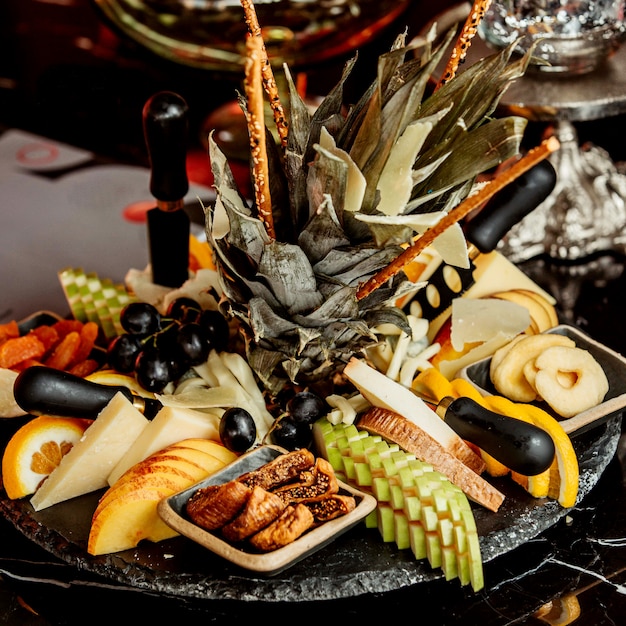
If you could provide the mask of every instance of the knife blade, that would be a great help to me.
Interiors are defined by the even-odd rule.
[[[155,94],[145,104],[143,110],[143,130],[151,167],[150,191],[156,201],[156,206],[147,212],[149,250],[153,282],[167,287],[178,288],[189,278],[189,250],[190,220],[183,208],[185,196],[189,188],[186,166],[188,107],[184,99],[176,93],[164,91]]]
[[[556,185],[556,171],[549,161],[544,160],[515,180],[496,195],[471,219],[464,226],[465,237],[468,244],[469,269],[453,267],[441,262],[428,279],[428,286],[418,291],[404,307],[431,322],[446,313],[455,298],[462,296],[474,283],[475,263],[480,256],[494,251],[501,240],[511,228],[529,214],[546,199]]]
[[[551,467],[555,454],[554,440],[547,432],[531,423],[490,411],[468,397],[444,397],[437,403],[414,390],[411,391],[434,409],[437,415],[441,418],[462,438],[476,445],[512,470],[526,476],[533,476],[541,473]]]

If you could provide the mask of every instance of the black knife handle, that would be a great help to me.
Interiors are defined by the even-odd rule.
[[[534,476],[548,469],[552,464],[555,454],[554,442],[549,433],[531,423],[489,411],[470,398],[462,397],[455,399],[448,397],[439,402],[436,411],[452,429],[464,439],[476,445],[512,470],[526,476]]]
[[[465,225],[464,230],[466,239],[484,253],[493,251],[508,231],[545,200],[555,187],[557,176],[554,168],[549,161],[543,160],[501,190]]]
[[[186,167],[187,142],[188,138],[188,106],[181,96],[173,92],[163,91],[155,94],[145,104],[143,110],[143,123],[144,135],[151,165],[150,192],[164,210],[174,210],[182,207],[182,201],[189,189]]]
[[[15,401],[23,410],[32,415],[50,415],[60,417],[74,417],[95,419],[102,410],[119,391],[149,418],[153,417],[159,404],[156,400],[140,398],[132,393],[127,387],[102,385],[60,370],[43,366],[33,366],[22,371],[15,380],[13,389]]]

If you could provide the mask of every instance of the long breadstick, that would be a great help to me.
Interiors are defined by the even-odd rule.
[[[262,42],[259,37],[249,36],[246,41],[247,52],[245,66],[245,75],[244,86],[247,99],[247,121],[252,163],[255,200],[259,218],[263,223],[269,237],[275,240],[275,232],[274,228],[269,180],[264,112],[263,91],[261,77],[261,54],[260,49]]]
[[[357,301],[363,299],[403,269],[406,265],[412,261],[444,231],[465,217],[472,211],[478,208],[499,191],[558,149],[560,145],[558,139],[552,136],[530,151],[513,165],[499,174],[473,195],[470,196],[446,215],[435,225],[427,230],[387,266],[361,285],[356,292]]]
[[[278,134],[283,148],[287,146],[288,125],[284,110],[281,101],[273,72],[262,37],[261,29],[253,2],[250,0],[240,0],[242,6],[244,10],[246,25],[251,36],[261,41],[261,70],[264,88],[268,96]]]
[[[478,27],[491,3],[491,0],[474,0],[472,8],[457,39],[445,69],[439,82],[434,89],[438,89],[455,76],[459,66],[464,60],[473,38],[477,34]]]

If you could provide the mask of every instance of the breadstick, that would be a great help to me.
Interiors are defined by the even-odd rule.
[[[405,265],[412,261],[444,231],[467,216],[470,212],[478,208],[499,191],[558,149],[560,145],[558,139],[552,136],[530,151],[508,169],[504,170],[473,195],[467,198],[447,214],[436,224],[427,230],[389,264],[359,287],[356,294],[357,300],[363,299],[403,269]]]
[[[264,118],[264,106],[263,91],[261,81],[261,56],[260,49],[263,42],[259,37],[249,36],[246,41],[247,54],[245,65],[245,76],[244,87],[248,103],[247,108],[247,120],[253,172],[253,182],[255,198],[259,218],[263,223],[267,233],[271,240],[275,238],[269,180],[269,174],[267,157],[266,134]]]
[[[464,60],[473,38],[476,34],[480,23],[489,7],[492,0],[474,0],[472,8],[457,39],[443,74],[439,82],[435,87],[435,91],[455,76],[459,66]]]
[[[264,88],[268,96],[278,134],[283,148],[287,146],[288,125],[283,106],[282,105],[273,72],[262,37],[261,29],[253,2],[250,0],[240,0],[242,6],[244,10],[245,19],[250,35],[255,38],[261,40],[261,70]]]

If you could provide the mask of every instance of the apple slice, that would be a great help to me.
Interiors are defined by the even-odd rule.
[[[185,440],[174,443],[169,447],[176,448],[181,447],[192,448],[200,450],[221,460],[226,464],[228,464],[234,461],[238,458],[238,455],[227,448],[220,442],[211,439],[193,438],[186,438]]]
[[[162,450],[158,451],[131,467],[125,474],[143,466],[149,466],[160,461],[162,459],[178,459],[186,461],[203,469],[205,474],[209,474],[224,466],[226,463],[215,456],[193,448],[188,448],[181,446],[176,447],[168,446]]]
[[[173,493],[170,489],[163,487],[145,487],[128,492],[122,497],[111,499],[107,505],[100,508],[93,516],[88,542],[87,552],[92,555],[108,554],[136,547],[141,540],[148,540],[156,542],[175,537],[178,533],[164,523],[157,514],[157,506],[159,501]]]
[[[533,299],[541,305],[547,311],[550,321],[550,327],[556,327],[559,323],[558,314],[554,305],[550,302],[541,294],[528,289],[520,289],[522,288],[514,290]]]
[[[160,489],[167,490],[170,494],[175,493],[184,489],[198,481],[175,473],[157,471],[156,467],[154,472],[148,470],[144,473],[138,474],[120,482],[120,481],[104,493],[97,506],[95,512],[97,514],[111,503],[115,501],[122,501],[129,495],[143,490],[148,488],[153,489]]]
[[[192,480],[199,480],[208,473],[204,465],[200,465],[181,457],[163,453],[156,458],[150,457],[134,466],[122,475],[113,486],[116,487],[122,483],[148,472],[151,473],[159,472],[180,475]]]
[[[186,447],[187,440],[182,440],[152,454],[127,470],[102,496],[93,515],[88,545],[89,554],[103,554],[133,548],[143,539],[159,541],[177,534],[161,521],[157,511],[158,502],[163,498],[189,487],[224,467],[225,461],[194,447]],[[198,445],[193,439],[191,445]]]

